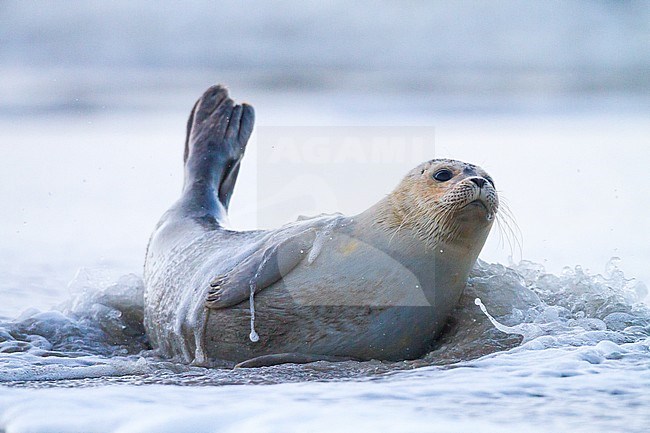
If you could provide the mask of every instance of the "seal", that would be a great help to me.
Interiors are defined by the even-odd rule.
[[[221,85],[209,88],[196,103],[188,119],[184,159],[184,185],[180,199],[164,214],[150,238],[145,261],[145,328],[152,345],[164,355],[200,365],[215,365],[218,361],[245,366],[269,365],[286,362],[356,359],[403,360],[421,357],[431,346],[457,302],[491,228],[499,203],[493,180],[481,167],[455,160],[433,159],[411,170],[390,194],[357,216],[327,215],[295,221],[275,230],[235,231],[228,228],[228,207],[244,152],[255,122],[252,106],[235,104]]]

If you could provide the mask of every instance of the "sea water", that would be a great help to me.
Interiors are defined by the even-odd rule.
[[[102,273],[83,269],[70,284],[71,297],[50,311],[29,310],[16,318],[0,322],[0,423],[7,432],[62,431],[109,432],[186,431],[190,432],[305,429],[312,431],[354,431],[387,427],[399,431],[502,431],[506,426],[509,431],[645,431],[650,413],[650,308],[641,302],[648,293],[642,282],[627,279],[612,261],[603,275],[590,275],[578,267],[556,275],[545,272],[542,266],[526,261],[509,267],[478,262],[462,299],[442,338],[429,354],[418,360],[393,363],[375,361],[289,365],[250,369],[205,369],[161,358],[148,346],[142,325],[143,283],[138,275],[126,274],[111,282]],[[490,318],[475,303],[479,298]]]
[[[647,231],[641,229],[648,214],[643,199],[650,187],[625,176],[625,170],[637,170],[648,162],[643,151],[649,127],[642,112],[599,111],[526,115],[456,114],[421,111],[408,114],[419,124],[434,124],[437,129],[436,156],[454,157],[486,165],[519,225],[521,249],[499,245],[499,232],[496,228],[470,278],[463,297],[436,346],[422,359],[393,363],[376,361],[288,365],[249,369],[208,369],[162,358],[149,345],[142,325],[143,301],[142,263],[146,241],[161,213],[177,198],[182,181],[182,146],[186,111],[153,111],[110,114],[31,116],[2,119],[0,133],[3,155],[0,188],[2,211],[0,264],[0,432],[86,432],[385,431],[645,432],[650,421],[650,317],[647,301]],[[239,228],[254,228],[255,212],[246,207],[255,201],[255,144],[248,151],[233,200],[231,220]],[[349,189],[363,209],[389,190],[410,167],[383,168],[387,183],[369,185],[350,176]],[[289,104],[272,110],[271,101],[260,98],[257,116],[285,126],[297,108]],[[301,113],[300,123],[339,124],[334,99],[314,113]],[[353,122],[372,124],[387,121],[388,108],[381,115],[359,108],[377,101],[358,100],[351,103]],[[352,215],[357,209],[337,209]]]

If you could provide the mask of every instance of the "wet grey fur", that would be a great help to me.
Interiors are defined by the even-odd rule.
[[[309,362],[320,359],[374,359],[391,360],[412,359],[422,356],[432,344],[459,298],[489,230],[489,224],[476,231],[476,242],[461,246],[447,245],[431,249],[406,228],[391,234],[375,222],[380,203],[354,217],[335,215],[297,221],[275,230],[239,232],[228,229],[227,209],[246,144],[253,128],[254,118],[252,106],[234,104],[223,87],[215,86],[207,90],[195,106],[188,122],[188,135],[185,152],[185,184],[181,197],[162,218],[151,237],[145,261],[145,327],[152,343],[162,354],[201,364],[222,360],[238,363],[260,357],[243,365],[255,366],[288,362]],[[252,283],[255,292],[256,328],[260,341],[250,342],[249,292]],[[312,251],[314,243],[323,245],[320,252]]]

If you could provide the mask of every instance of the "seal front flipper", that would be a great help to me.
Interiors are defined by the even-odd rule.
[[[216,309],[229,307],[240,303],[249,298],[252,285],[255,293],[277,282],[290,272],[308,255],[316,237],[316,230],[311,228],[282,240],[271,239],[263,244],[262,248],[245,259],[228,272],[218,276],[210,283],[210,289],[205,304],[207,308]]]

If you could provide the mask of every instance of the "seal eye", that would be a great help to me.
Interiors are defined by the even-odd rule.
[[[442,169],[433,174],[433,178],[438,181],[443,182],[445,182],[449,180],[453,177],[453,173],[450,170],[446,169]]]

